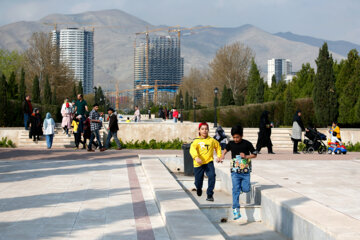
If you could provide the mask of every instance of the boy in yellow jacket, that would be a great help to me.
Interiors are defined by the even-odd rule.
[[[193,159],[195,180],[195,184],[197,191],[197,195],[200,196],[202,195],[202,190],[204,175],[205,172],[208,178],[207,201],[214,201],[213,197],[216,178],[215,170],[213,161],[214,159],[213,155],[215,149],[219,159],[221,156],[221,148],[219,142],[212,138],[208,136],[209,128],[208,124],[205,122],[199,124],[199,137],[195,139],[191,145],[190,149],[190,153]]]

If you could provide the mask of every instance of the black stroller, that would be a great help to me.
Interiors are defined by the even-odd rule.
[[[317,131],[316,128],[308,128],[309,132],[308,130],[305,134],[306,139],[304,139],[304,142],[305,146],[303,150],[303,153],[309,153],[311,154],[315,152],[313,151],[317,151],[320,154],[322,154],[326,152],[327,148],[324,142],[322,141],[327,139],[325,135]]]

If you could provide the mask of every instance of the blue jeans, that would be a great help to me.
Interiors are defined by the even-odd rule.
[[[177,120],[179,119],[175,118],[174,119],[174,123],[177,123]]]
[[[49,150],[52,146],[54,134],[50,134],[52,135],[46,135],[46,139],[47,147]]]
[[[121,148],[121,145],[119,140],[117,136],[117,130],[116,132],[112,132],[109,130],[105,146],[108,150],[109,149],[110,143],[111,138],[113,137],[118,148]]]
[[[195,167],[194,169],[195,181],[195,185],[197,189],[202,189],[204,176],[204,174],[205,172],[208,178],[208,184],[207,195],[208,197],[212,197],[214,192],[213,191],[215,186],[216,178],[215,170],[213,161],[207,164],[204,164],[199,167]]]
[[[239,173],[233,172],[231,173],[232,183],[233,188],[232,186],[233,209],[236,208],[240,208],[239,199],[239,198],[241,191],[244,192],[249,192],[251,187],[250,180],[250,173]]]
[[[80,136],[84,131],[84,123],[83,123],[86,119],[84,115],[83,114],[80,120],[79,119],[78,133],[80,133]]]
[[[25,113],[24,114],[24,122],[25,130],[29,130],[28,126],[29,114]]]
[[[92,148],[93,141],[96,136],[97,142],[98,140],[99,147],[101,150],[102,146],[100,138],[99,130],[93,130],[95,131],[91,131],[91,134],[90,141],[88,146],[88,150],[91,150]]]

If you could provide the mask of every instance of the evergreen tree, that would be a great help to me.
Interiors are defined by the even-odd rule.
[[[191,95],[190,99],[189,110],[193,109],[193,103],[194,105],[193,101],[193,97]]]
[[[77,97],[77,91],[75,81],[73,84],[72,94],[71,98],[74,99],[78,98]]]
[[[183,109],[184,107],[184,101],[182,92],[180,89],[179,96],[179,105],[178,109]]]
[[[285,97],[284,96],[285,91],[287,87],[287,85],[283,77],[282,78],[277,84],[276,87],[273,92],[274,96],[273,94],[273,100],[278,101],[283,101]]]
[[[294,76],[292,81],[290,85],[293,97],[293,99],[311,97],[312,95],[314,85],[315,73],[314,69],[310,67],[312,66],[308,63],[302,65],[302,69]]]
[[[24,100],[25,98],[26,92],[25,77],[25,72],[23,68],[22,67],[21,72],[20,84],[19,91],[19,98],[20,100]]]
[[[295,106],[292,95],[291,90],[289,87],[285,90],[285,100],[284,117],[284,125],[285,125],[289,126],[293,124],[292,123],[293,114],[295,110]]]
[[[179,110],[180,106],[180,96],[181,95],[177,94],[175,100],[175,108],[178,108]]]
[[[355,123],[359,123],[356,113],[356,107],[359,98],[360,84],[360,57],[356,51],[351,50],[348,55],[348,59],[344,61],[343,65],[339,73],[338,78],[336,84],[340,88],[339,99],[339,122],[351,124]]]
[[[271,88],[275,88],[277,84],[276,78],[275,74],[273,75],[271,81],[272,79],[271,84]]]
[[[231,88],[228,88],[228,94],[229,98],[228,105],[235,105],[235,101],[233,96],[233,92],[232,92]]]
[[[83,84],[81,80],[78,85],[77,93],[79,94],[83,94]]]
[[[322,47],[319,51],[319,55],[316,60],[317,68],[317,72],[315,77],[313,95],[315,113],[317,121],[321,126],[326,126],[332,122],[336,118],[337,114],[337,99],[335,89],[335,76],[333,70],[333,61],[332,57],[329,53],[327,43],[324,43]]]
[[[43,95],[43,103],[46,104],[51,104],[52,98],[51,88],[50,85],[48,76],[46,76],[45,81]]]
[[[40,94],[39,79],[37,75],[36,74],[33,80],[32,93],[32,101],[35,103],[41,103],[40,96]]]
[[[7,110],[8,106],[7,93],[7,87],[6,78],[4,74],[2,74],[2,76],[0,79],[0,125],[1,127],[5,127],[7,122]]]
[[[188,92],[186,90],[185,99],[185,110],[189,110],[190,106],[189,108],[190,104],[190,101]]]
[[[247,104],[252,103],[262,103],[264,100],[264,82],[262,78],[260,77],[260,73],[254,59],[252,59],[251,66],[249,73],[248,82],[248,86],[247,93],[245,101]]]
[[[220,105],[221,106],[226,106],[230,104],[228,104],[229,102],[229,93],[228,89],[224,83],[223,89],[221,94]]]
[[[51,103],[52,105],[56,105],[57,103],[56,87],[56,85],[54,85],[52,95]]]
[[[11,99],[16,99],[18,96],[18,86],[16,82],[16,76],[14,71],[12,71],[8,82],[8,92],[7,90],[8,98]]]

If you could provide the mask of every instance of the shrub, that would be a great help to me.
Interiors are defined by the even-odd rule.
[[[138,140],[134,142],[132,141],[124,143],[120,140],[120,141],[122,148],[131,149],[181,149],[183,143],[180,139],[176,139],[171,141],[165,141],[167,142],[161,141],[157,142],[153,139],[148,142],[144,140],[140,142]],[[117,146],[114,140],[111,143],[110,147],[113,148],[117,148]]]
[[[10,148],[8,147],[14,148],[16,147],[14,143],[9,139],[8,141],[7,137],[4,138],[3,136],[0,142],[0,147]]]
[[[346,147],[347,151],[352,152],[360,152],[360,142],[354,143],[356,144],[353,144],[349,142],[346,144]]]

